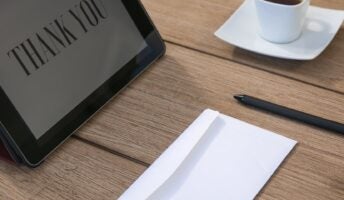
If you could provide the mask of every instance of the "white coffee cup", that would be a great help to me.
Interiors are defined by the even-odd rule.
[[[257,15],[259,23],[259,33],[262,38],[268,41],[275,43],[289,43],[299,38],[302,33],[307,11],[311,0],[300,0],[300,3],[293,5],[289,5],[277,3],[270,2],[265,0],[255,0],[256,8]]]

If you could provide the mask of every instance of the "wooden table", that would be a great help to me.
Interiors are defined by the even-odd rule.
[[[205,108],[210,108],[297,140],[299,144],[260,193],[257,199],[344,199],[344,136],[323,130],[252,109],[245,108],[234,101],[232,95],[238,93],[246,93],[300,110],[344,123],[344,28],[342,27],[333,42],[321,56],[313,61],[304,62],[283,60],[259,55],[226,44],[215,37],[213,33],[241,4],[243,0],[142,0],[167,44],[167,55],[156,63],[92,119],[85,126],[42,165],[35,169],[31,169],[0,163],[0,199],[13,199],[17,200],[28,199],[36,200],[45,199],[83,199],[117,199],[140,175],[176,138]],[[312,4],[331,8],[344,9],[344,0],[312,0]]]

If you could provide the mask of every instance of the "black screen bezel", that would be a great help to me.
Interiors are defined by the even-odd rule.
[[[13,146],[23,159],[26,164],[33,167],[41,163],[44,158],[75,131],[109,100],[155,60],[160,57],[165,53],[165,46],[158,32],[154,26],[139,0],[130,1],[122,0],[123,3],[147,44],[147,47],[137,55],[108,80],[51,128],[40,138],[37,141],[34,136],[1,87],[0,88],[0,122],[5,126],[6,130],[1,132],[11,141]]]

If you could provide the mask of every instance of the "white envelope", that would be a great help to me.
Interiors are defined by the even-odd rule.
[[[258,193],[291,150],[292,150],[296,143],[295,141],[260,128],[208,109],[203,112],[165,152],[149,167],[119,199],[124,200],[227,200],[240,200],[253,199]]]

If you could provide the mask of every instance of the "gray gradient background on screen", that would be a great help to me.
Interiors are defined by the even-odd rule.
[[[60,15],[65,13],[80,1],[76,0],[30,0],[26,1],[14,0],[1,1],[0,23],[2,27],[0,34],[0,84],[34,135],[37,140],[48,130],[121,68],[147,45],[120,0],[102,0],[107,10],[109,17],[96,27],[85,34],[76,21],[65,21],[66,25],[78,27],[77,34],[79,39],[66,49],[61,49],[61,53],[52,59],[40,69],[35,71],[31,68],[33,72],[30,76],[26,75],[18,63],[13,59],[9,59],[7,52],[29,37],[32,38],[36,32],[42,30],[43,26],[47,25]]]

